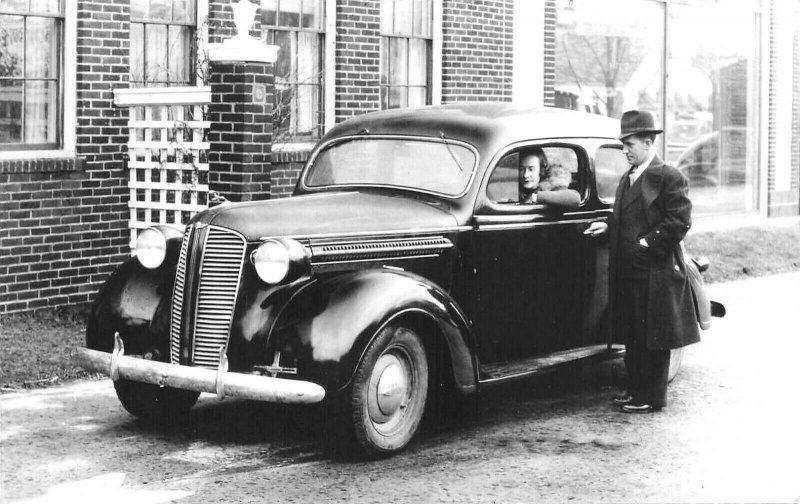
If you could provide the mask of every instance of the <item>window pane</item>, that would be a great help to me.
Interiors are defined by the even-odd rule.
[[[167,81],[167,26],[163,25],[145,25],[146,47],[146,76],[145,80],[149,83],[162,83]]]
[[[604,114],[619,119],[623,111],[636,108],[652,111],[658,124],[662,124],[664,30],[663,4],[633,0],[609,0],[605,2],[580,2],[578,6],[566,1],[558,1],[556,43],[556,106]]]
[[[275,71],[276,79],[292,80],[291,69],[292,56],[291,45],[291,32],[283,31],[274,31],[274,41],[273,43],[279,47],[278,54],[278,58],[275,64]]]
[[[318,82],[320,76],[319,74],[320,70],[318,65],[319,59],[319,35],[315,33],[303,32],[298,32],[298,57],[297,82],[306,84]]]
[[[412,35],[413,10],[414,0],[395,0],[394,21],[394,25],[391,33],[408,36]]]
[[[390,39],[386,37],[381,37],[380,44],[381,57],[380,58],[380,84],[384,85],[388,84],[388,76],[390,64],[389,57],[389,43]]]
[[[394,12],[394,0],[384,0],[380,2],[380,13],[381,19],[380,32],[383,34],[390,34],[393,32]]]
[[[22,81],[0,81],[0,143],[18,143],[22,142],[22,100],[23,92]]]
[[[261,4],[262,22],[261,20],[262,25],[276,26],[277,16],[277,0],[262,0]]]
[[[414,107],[423,106],[427,104],[427,89],[424,87],[411,87],[408,91],[408,107]]]
[[[303,5],[304,13],[302,23],[302,27],[320,30],[324,29],[323,22],[323,9],[324,7],[323,0],[304,0]]]
[[[286,27],[300,27],[299,21],[301,4],[300,0],[280,0],[279,21],[279,25]]]
[[[31,11],[37,13],[56,13],[60,12],[60,0],[31,0]]]
[[[189,83],[189,78],[191,66],[190,58],[191,50],[191,31],[188,27],[182,26],[169,26],[169,75],[168,77],[170,82],[185,83]]]
[[[25,84],[25,130],[24,139],[25,143],[56,143],[57,98],[56,82],[51,81],[30,81]]]
[[[195,5],[196,0],[173,0],[173,21],[180,22],[186,22],[194,24],[196,22]]]
[[[56,19],[52,18],[30,17],[27,20],[26,40],[26,55],[27,59],[26,72],[28,78],[38,77],[43,78],[56,77],[58,73],[58,60]]]
[[[23,60],[24,56],[24,38],[23,17],[19,16],[14,16],[0,15],[0,46],[3,50],[0,53],[0,77],[21,77],[23,72],[24,64]]]
[[[598,149],[595,158],[595,174],[598,196],[605,201],[613,200],[615,197],[615,192],[621,177],[630,167],[626,157],[623,153],[621,148],[611,147],[602,147]]]
[[[296,134],[307,135],[312,133],[316,123],[315,116],[318,109],[314,104],[318,103],[316,86],[299,85],[297,89],[296,122]]]
[[[131,0],[130,9],[130,15],[132,19],[146,19],[149,9],[149,0]]]
[[[27,11],[29,6],[28,0],[0,0],[0,9],[5,9],[19,11]]]
[[[408,83],[411,85],[420,85],[424,86],[427,84],[428,50],[428,41],[423,39],[409,39],[409,72]]]
[[[131,81],[140,83],[145,81],[144,60],[144,25],[137,23],[131,23],[130,36],[130,51]]]
[[[388,108],[399,108],[408,106],[408,89],[405,87],[390,87],[389,89]]]
[[[669,41],[667,115],[665,139],[667,143],[667,160],[677,166],[689,179],[694,214],[707,214],[750,210],[755,209],[757,169],[757,143],[756,63],[757,37],[754,12],[731,5],[675,5],[669,9],[670,30],[676,33],[692,33],[691,41],[676,36]],[[714,30],[701,29],[703,19],[719,20]]]
[[[389,84],[408,84],[408,39],[389,39]]]
[[[413,33],[415,36],[432,37],[432,2],[429,0],[414,0],[414,16]]]
[[[171,21],[171,0],[150,0],[150,6],[148,16],[149,19],[167,21]]]

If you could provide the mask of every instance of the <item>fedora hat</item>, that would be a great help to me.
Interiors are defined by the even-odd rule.
[[[664,130],[655,128],[655,124],[654,119],[651,113],[646,111],[631,110],[623,113],[621,120],[621,132],[617,139],[621,140],[635,134],[648,133],[659,134]]]

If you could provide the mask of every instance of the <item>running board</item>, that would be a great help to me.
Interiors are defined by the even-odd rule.
[[[591,359],[603,360],[616,358],[624,355],[624,347],[620,345],[611,345],[603,344],[556,352],[537,357],[516,361],[486,364],[480,366],[481,379],[480,386],[493,385],[531,376],[544,372],[550,371],[565,364],[582,360]]]

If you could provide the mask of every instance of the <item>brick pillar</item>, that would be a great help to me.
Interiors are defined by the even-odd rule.
[[[209,66],[212,101],[207,112],[210,123],[209,182],[211,189],[218,192],[231,201],[246,201],[269,199],[271,180],[272,115],[273,111],[274,81],[273,62],[211,61]]]
[[[273,98],[275,94],[273,65],[277,59],[277,46],[268,46],[248,35],[258,6],[247,0],[241,0],[235,4],[229,4],[233,20],[236,25],[236,35],[221,43],[209,44],[209,72],[212,100],[208,110],[210,151],[209,156],[209,187],[234,202],[269,199],[271,182],[271,165]]]

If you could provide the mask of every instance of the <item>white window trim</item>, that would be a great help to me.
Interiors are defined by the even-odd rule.
[[[443,53],[442,47],[443,45],[443,0],[433,0],[433,12],[432,16],[433,32],[432,48],[431,105],[440,105],[442,102],[442,75]]]
[[[37,150],[24,150],[0,151],[0,160],[52,159],[57,158],[74,157],[76,152],[76,85],[77,63],[77,2],[64,2],[65,7],[64,28],[64,34],[63,75],[61,76],[63,85],[63,111],[62,138],[63,146],[59,149]]]
[[[336,61],[335,57],[336,53],[336,0],[325,0],[325,23],[324,62],[323,89],[324,111],[324,132],[328,131],[334,127],[336,123],[336,109],[335,105],[336,95]]]

